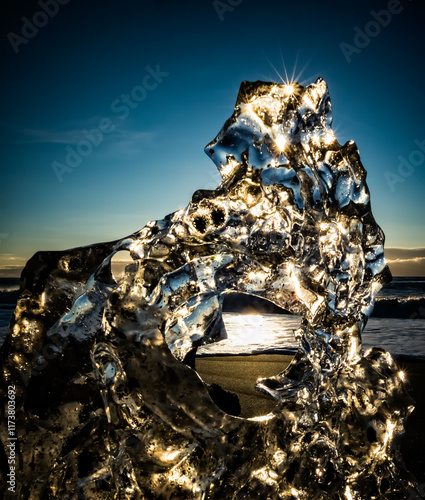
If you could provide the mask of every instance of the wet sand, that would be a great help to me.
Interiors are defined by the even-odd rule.
[[[258,378],[273,376],[284,370],[292,359],[291,355],[268,354],[264,355],[242,356],[225,356],[197,357],[196,362],[196,369],[205,382],[219,384],[223,389],[233,392],[238,395],[242,410],[241,416],[245,417],[260,416],[272,411],[275,405],[272,400],[262,395],[255,390],[255,383]],[[425,483],[425,361],[405,361],[399,360],[400,367],[406,374],[410,383],[411,393],[415,401],[415,410],[407,420],[406,433],[402,439],[401,450],[408,470],[414,474],[420,483]]]

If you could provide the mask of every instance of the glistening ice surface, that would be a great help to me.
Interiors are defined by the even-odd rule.
[[[379,348],[362,353],[361,335],[379,289],[391,279],[383,251],[384,236],[373,217],[363,167],[354,141],[340,147],[331,130],[331,106],[326,83],[321,78],[309,86],[242,82],[234,113],[206,150],[224,178],[215,191],[196,191],[188,206],[122,240],[60,252],[36,253],[24,270],[20,298],[2,352],[2,403],[5,413],[8,386],[16,389],[16,493],[19,498],[268,499],[387,499],[420,498],[408,472],[403,469],[397,446],[405,420],[414,407],[404,389],[403,376],[390,354]],[[296,333],[300,346],[290,366],[281,374],[257,381],[257,389],[277,402],[274,411],[261,418],[245,419],[223,412],[212,399],[218,400],[192,367],[197,347],[226,338],[221,309],[224,295],[229,292],[241,292],[261,297],[303,317]],[[1,462],[3,495],[12,497],[7,484],[10,429],[2,417],[0,431],[5,453]],[[124,249],[135,259],[118,282],[111,273],[111,256]]]

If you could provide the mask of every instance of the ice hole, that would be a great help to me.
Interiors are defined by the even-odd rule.
[[[199,348],[195,362],[196,371],[208,386],[210,394],[215,403],[226,413],[245,418],[259,417],[271,412],[275,409],[276,404],[274,400],[256,390],[255,384],[258,379],[272,377],[284,371],[293,359],[298,343],[293,332],[299,328],[301,319],[287,311],[276,306],[270,302],[257,297],[241,294],[233,293],[226,296],[223,306],[223,318],[227,333],[228,339]]]
[[[134,261],[133,260],[129,252],[125,250],[121,250],[116,253],[111,259],[111,270],[114,280],[117,281],[124,276],[126,266]]]

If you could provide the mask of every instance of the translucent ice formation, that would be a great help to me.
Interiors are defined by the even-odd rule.
[[[61,252],[37,253],[23,271],[20,299],[2,353],[2,404],[5,412],[7,387],[15,387],[17,476],[15,492],[23,498],[295,499],[420,498],[410,475],[403,469],[397,449],[405,420],[414,407],[404,389],[403,376],[389,353],[377,348],[362,353],[361,335],[380,287],[391,279],[383,251],[384,236],[373,217],[363,167],[354,141],[340,146],[331,129],[331,106],[326,83],[321,78],[309,86],[242,82],[234,113],[206,150],[224,178],[215,191],[196,191],[186,209],[180,210],[120,241]],[[212,392],[195,371],[194,354],[199,346],[226,338],[220,305],[228,291],[256,295],[302,316],[299,351],[285,372],[257,381],[257,389],[275,400],[275,411],[260,418],[245,419],[223,412],[212,399]],[[10,430],[3,417],[1,421],[3,496],[9,495],[7,480]],[[134,258],[121,280],[115,280],[111,270],[111,257],[124,249]]]

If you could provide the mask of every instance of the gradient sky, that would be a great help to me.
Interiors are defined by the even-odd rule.
[[[213,164],[202,150],[214,137],[232,112],[241,80],[280,81],[278,73],[285,78],[285,70],[306,85],[321,75],[328,83],[333,107],[334,127],[339,143],[355,140],[368,175],[374,215],[387,236],[386,247],[416,249],[399,253],[392,249],[391,258],[403,262],[403,275],[411,262],[423,272],[425,260],[425,155],[418,144],[425,140],[423,86],[425,69],[423,62],[425,6],[420,0],[291,2],[263,0],[184,1],[103,1],[63,0],[55,16],[46,20],[40,15],[34,19],[43,26],[25,43],[10,33],[21,36],[26,17],[31,22],[43,2],[14,0],[13,7],[2,5],[0,35],[2,70],[0,101],[0,269],[20,267],[36,250],[55,250],[121,238],[141,228],[148,220],[157,219],[187,204],[195,189],[216,187],[220,179]],[[84,136],[83,131],[96,128],[108,118],[114,131],[104,135],[103,141],[59,182],[51,163],[65,161],[68,146],[75,149]],[[144,100],[124,112],[121,97],[146,82],[150,88]],[[379,31],[359,48],[354,43],[355,30]],[[390,9],[398,13],[382,14],[386,27],[374,25],[374,13]],[[350,44],[355,49],[348,62],[340,43]],[[146,75],[157,67],[168,76],[145,79]],[[400,169],[400,155],[411,163]]]

